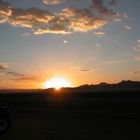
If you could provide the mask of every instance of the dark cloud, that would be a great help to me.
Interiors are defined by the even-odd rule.
[[[18,77],[24,77],[25,75],[21,73],[15,72],[16,71],[7,70],[6,73],[7,74],[11,76]]]
[[[110,0],[110,5],[115,5],[116,4],[116,0]]]
[[[21,81],[30,81],[41,82],[43,80],[38,76],[29,75],[25,75],[23,76],[19,76],[14,78],[14,80]]]
[[[43,80],[40,78],[42,77],[33,75],[21,73],[13,71],[9,71],[11,70],[7,71],[6,70],[6,74],[7,74],[11,76],[12,76],[12,80],[21,81],[33,81],[38,82]]]
[[[91,69],[81,69],[80,72],[87,72],[91,71]]]
[[[22,73],[14,71],[9,69],[6,64],[0,64],[0,73],[5,74],[13,78],[12,79],[12,80],[25,81],[33,81],[37,82],[42,81],[42,78],[39,76],[27,74]]]
[[[106,8],[103,3],[103,0],[91,0],[94,8],[100,13],[106,15],[116,15],[116,12],[115,12],[111,9]],[[112,0],[112,2],[113,2],[113,1]]]
[[[140,72],[140,71],[131,71],[128,73],[135,75],[139,74]]]
[[[94,69],[90,68],[92,69],[89,68],[77,66],[73,66],[72,68],[74,71],[81,72],[85,73],[88,72],[94,71]]]

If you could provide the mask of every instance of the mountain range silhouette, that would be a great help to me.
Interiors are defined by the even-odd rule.
[[[115,84],[111,84],[103,82],[99,84],[95,85],[91,84],[93,85],[87,85],[89,84],[82,85],[76,88],[140,88],[140,81],[134,81],[128,80],[126,81],[124,80],[120,82]]]

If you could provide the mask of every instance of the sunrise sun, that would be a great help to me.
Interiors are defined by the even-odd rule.
[[[63,87],[71,87],[71,82],[63,78],[57,77],[53,78],[52,78],[48,80],[44,83],[44,88],[56,88],[54,89],[58,90]]]

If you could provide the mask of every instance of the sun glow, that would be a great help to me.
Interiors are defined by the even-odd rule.
[[[44,84],[44,88],[56,88],[54,89],[58,90],[63,87],[71,87],[71,83],[68,81],[62,78],[57,77],[55,78],[51,78],[53,79],[47,80]]]

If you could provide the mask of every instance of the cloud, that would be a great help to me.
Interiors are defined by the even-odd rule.
[[[103,5],[103,1],[101,0],[92,0],[93,6],[95,7],[91,8],[86,8],[68,7],[63,9],[56,13],[52,13],[49,11],[33,7],[33,8],[24,9],[20,8],[13,8],[10,4],[0,1],[0,23],[6,22],[10,24],[15,27],[19,26],[17,27],[31,28],[34,34],[38,35],[51,33],[49,34],[64,34],[64,35],[76,32],[88,32],[93,30],[100,29],[105,26],[108,22],[108,18],[112,17],[112,15],[115,15],[113,11],[108,9]],[[58,4],[65,1],[63,0],[43,0],[43,3],[48,4],[53,4],[51,5]],[[95,12],[94,8],[100,12]],[[107,16],[102,16],[102,14],[104,14]]]
[[[101,47],[101,44],[97,43],[96,44],[95,43],[96,47]]]
[[[111,0],[110,3],[110,5],[116,5],[116,0]]]
[[[105,64],[116,64],[120,62],[118,61],[109,61],[105,62]]]
[[[8,64],[6,63],[0,63],[0,72],[1,70],[4,74],[8,74],[8,75],[17,77],[20,76],[18,77],[25,76],[24,74],[16,72],[12,70],[11,70],[8,68]]]
[[[80,72],[89,72],[93,69],[81,69]]]
[[[0,70],[5,70],[6,69],[5,65],[1,64],[0,65]]]
[[[136,45],[132,47],[133,50],[137,52],[140,52],[140,39],[138,40],[137,41]]]
[[[122,19],[120,18],[116,18],[115,17],[114,22],[118,23],[122,21]]]
[[[7,63],[0,63],[0,71],[4,71],[7,70],[9,64]]]
[[[4,2],[0,0],[0,16],[10,16],[12,13],[11,5],[8,3]]]
[[[16,26],[31,28],[35,26],[40,26],[42,24],[47,24],[51,19],[52,21],[53,15],[51,13],[45,10],[40,9],[36,8],[31,8],[29,9],[13,9],[13,13],[12,14],[9,18],[9,20],[8,20],[11,25]]]
[[[25,75],[21,73],[9,70],[7,70],[6,73],[7,74],[11,76],[18,77],[24,77]]]
[[[34,30],[34,34],[44,34],[48,33],[55,34],[64,34],[64,35],[72,33],[68,30],[68,25],[69,25],[68,21],[65,19],[62,20],[58,15],[55,15],[53,19],[46,25],[48,26],[41,27],[41,26]]]
[[[0,23],[3,23],[7,21],[7,17],[11,16],[12,12],[12,10],[11,5],[7,3],[0,0]]]
[[[47,33],[54,34],[63,34],[64,35],[72,33],[71,32],[66,30],[65,27],[58,24],[59,25],[53,25],[52,27],[46,28],[40,28],[36,30],[34,30],[34,34],[38,35],[43,34],[49,34]]]
[[[49,24],[50,27],[44,28],[40,28],[34,31],[34,34],[43,34],[47,33],[62,34],[69,34],[75,32],[86,32],[103,27],[107,22],[105,19],[97,17],[93,13],[90,9],[80,9],[71,7],[69,8],[63,9],[60,13],[56,14],[58,15],[52,19]]]
[[[129,74],[136,75],[140,73],[140,71],[130,71]]]
[[[26,36],[29,36],[30,34],[26,32],[25,32],[20,35],[24,37]]]
[[[49,5],[57,5],[63,2],[65,0],[43,0],[43,3]]]
[[[127,13],[123,13],[122,16],[123,18],[127,19],[128,17]]]
[[[21,81],[32,81],[39,82],[43,80],[38,76],[29,75],[25,75],[23,76],[18,76],[14,78],[14,80]]]
[[[116,23],[120,23],[123,19],[127,19],[128,17],[127,13],[121,13],[123,14],[117,13],[116,14],[113,19],[114,22]],[[124,26],[125,29],[130,30],[132,29],[132,27],[126,24]]]
[[[107,22],[106,19],[101,18],[96,16],[91,9],[80,9],[72,7],[68,8],[66,8],[61,11],[59,15],[61,20],[65,21],[68,25],[68,28],[73,31],[76,32],[86,32],[96,29],[103,27]]]
[[[140,40],[137,40],[137,42],[140,46]]]
[[[106,20],[92,16],[92,17],[88,15],[85,15],[85,17],[79,16],[79,18],[75,19],[72,21],[71,22],[69,28],[76,32],[87,32],[93,30],[98,29],[102,27],[107,23]]]
[[[70,4],[78,4],[76,3],[83,1],[81,0],[42,0],[43,3],[47,5],[51,5],[52,6],[62,4],[62,3],[66,3],[66,2]]]
[[[124,25],[124,28],[127,30],[131,30],[132,28],[132,27],[128,25]]]
[[[90,72],[95,70],[91,68],[92,69],[88,68],[82,68],[79,66],[74,66],[73,65],[72,70],[79,72],[85,73]]]
[[[117,15],[115,14],[117,13],[112,10],[105,7],[103,3],[103,0],[91,0],[92,3],[94,8],[100,13],[106,15]],[[112,3],[114,3],[113,1]]]
[[[13,78],[12,79],[12,80],[25,81],[32,81],[37,82],[42,81],[42,78],[39,76],[28,74],[26,74],[14,71],[8,68],[6,63],[4,64],[5,63],[0,63],[0,74],[5,74]]]
[[[68,44],[68,41],[66,40],[63,41],[64,44]]]
[[[106,34],[104,32],[98,31],[100,32],[96,32],[93,34],[99,37],[104,36]]]
[[[134,60],[140,61],[140,56],[137,56],[133,58],[136,59]]]
[[[33,81],[38,82],[43,80],[40,78],[42,77],[33,75],[21,73],[15,71],[9,70],[8,69],[5,73],[11,76],[12,76],[12,80],[23,81]]]

